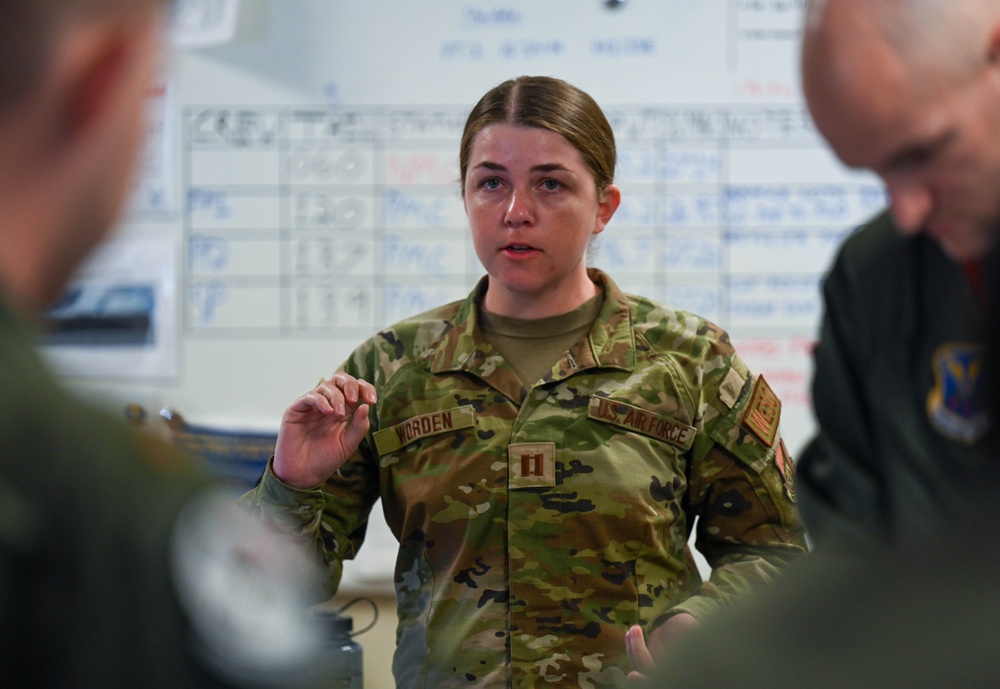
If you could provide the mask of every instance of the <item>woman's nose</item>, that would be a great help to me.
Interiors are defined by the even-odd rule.
[[[506,225],[511,226],[519,226],[533,222],[533,210],[529,196],[526,192],[515,190],[511,195],[505,214],[504,220]]]

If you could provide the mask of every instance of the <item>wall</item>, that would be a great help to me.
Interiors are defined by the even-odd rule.
[[[623,205],[596,247],[592,263],[607,269],[624,288],[694,310],[728,328],[751,367],[763,372],[784,402],[783,429],[793,455],[813,432],[808,393],[809,355],[821,309],[818,288],[837,244],[852,226],[884,205],[883,190],[872,178],[842,169],[817,137],[800,98],[795,61],[802,0],[630,0],[613,9],[597,0],[479,2],[364,0],[245,0],[239,7],[235,40],[221,47],[183,50],[171,56],[158,99],[161,126],[123,238],[165,242],[161,255],[172,276],[159,290],[164,308],[156,335],[157,367],[108,365],[95,377],[77,362],[65,374],[85,395],[179,409],[189,420],[221,426],[275,430],[285,404],[334,371],[355,344],[379,327],[432,305],[463,296],[482,273],[470,245],[457,185],[457,140],[467,111],[483,92],[504,79],[526,73],[555,75],[586,89],[605,107],[618,135]],[[385,587],[391,575],[392,541],[384,527],[374,525],[370,545],[346,575],[362,589]]]

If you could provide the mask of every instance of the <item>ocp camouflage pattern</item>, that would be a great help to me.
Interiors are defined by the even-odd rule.
[[[344,560],[353,558],[362,542],[370,509],[380,497],[388,524],[400,543],[395,573],[399,623],[393,669],[399,687],[600,687],[625,685],[629,668],[623,634],[635,622],[649,630],[668,615],[683,610],[702,618],[755,585],[767,582],[805,548],[802,525],[791,499],[790,475],[777,469],[780,440],[768,446],[742,423],[756,378],[746,368],[723,331],[697,316],[624,293],[600,270],[590,275],[605,291],[604,305],[589,335],[572,348],[542,381],[527,389],[477,326],[477,303],[487,285],[484,280],[468,298],[412,318],[374,336],[352,354],[343,369],[376,385],[379,398],[371,413],[373,427],[359,451],[320,490],[300,491],[284,486],[269,470],[251,497],[277,519],[292,519],[303,536],[316,540],[336,588]],[[697,546],[714,570],[704,584],[687,545],[697,516]]]

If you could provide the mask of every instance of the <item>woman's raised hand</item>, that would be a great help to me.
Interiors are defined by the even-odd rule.
[[[320,382],[315,388],[296,399],[284,412],[276,443],[273,471],[281,481],[297,488],[313,488],[325,482],[357,449],[369,429],[369,405],[377,401],[377,393],[372,384],[341,371]]]

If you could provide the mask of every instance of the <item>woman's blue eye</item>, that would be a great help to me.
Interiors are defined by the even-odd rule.
[[[548,179],[543,181],[543,186],[546,190],[553,191],[558,189],[562,185],[556,180],[552,179]]]
[[[500,181],[495,178],[488,178],[482,182],[481,186],[486,189],[491,190],[496,189],[500,186]]]

